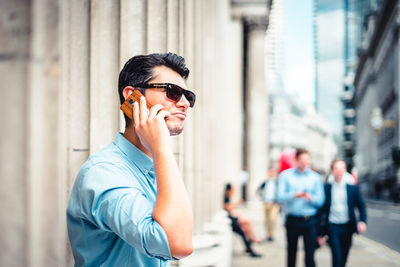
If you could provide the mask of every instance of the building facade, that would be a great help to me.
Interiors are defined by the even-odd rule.
[[[329,173],[332,160],[337,156],[337,146],[334,141],[330,124],[321,115],[316,113],[312,106],[308,109],[283,94],[271,95],[271,102],[269,126],[270,138],[270,166],[277,166],[279,158],[283,152],[298,148],[305,148],[311,153],[311,165],[316,170],[324,177]]]
[[[334,133],[336,142],[341,143],[342,124],[343,126],[341,113],[342,109],[342,104],[340,98],[343,89],[344,63],[343,57],[344,49],[343,43],[344,41],[344,12],[343,1],[327,0],[315,0],[315,24],[314,28],[315,44],[316,83],[315,81],[315,107],[318,113],[322,115],[330,124]]]
[[[353,83],[356,72],[358,59],[358,52],[363,43],[363,36],[365,33],[367,28],[368,20],[371,14],[376,13],[376,10],[381,6],[381,1],[371,1],[349,0],[344,0],[344,7],[345,14],[344,21],[344,67],[343,92],[341,96],[341,100],[343,105],[343,110],[342,114],[343,120],[343,130],[341,147],[342,151],[342,155],[347,164],[348,171],[355,170],[354,158],[356,141],[355,130],[355,110],[352,103],[352,99],[354,95],[354,87]]]
[[[363,27],[362,41],[358,51],[358,60],[354,80],[354,95],[351,102],[354,106],[356,118],[355,151],[354,161],[359,173],[359,179],[366,194],[373,197],[396,201],[399,201],[399,188],[400,182],[397,163],[393,160],[393,154],[398,150],[399,142],[399,98],[400,83],[399,68],[400,64],[399,57],[399,5],[398,1],[369,1],[369,8],[365,14],[364,23],[358,26]]]
[[[187,84],[198,96],[196,106],[189,114],[183,135],[174,138],[175,154],[189,192],[195,213],[195,235],[201,235],[222,207],[223,184],[227,177],[235,177],[243,167],[243,143],[252,148],[247,151],[247,159],[266,158],[266,149],[256,147],[256,140],[266,138],[263,134],[250,134],[258,131],[257,125],[266,125],[267,116],[261,117],[254,111],[243,113],[250,106],[260,107],[263,96],[267,100],[264,86],[263,47],[270,1],[168,0],[120,0],[116,1],[90,0],[57,1],[49,0],[11,0],[0,2],[0,75],[2,82],[0,93],[2,129],[1,133],[0,204],[0,226],[4,232],[0,241],[0,266],[72,266],[73,262],[67,240],[65,210],[72,185],[79,168],[89,155],[112,141],[118,131],[123,131],[123,117],[120,111],[117,90],[118,73],[127,59],[138,54],[170,51],[183,55],[191,71]],[[252,164],[250,176],[265,171],[266,162],[258,166]],[[244,139],[245,126],[247,132],[252,139]]]

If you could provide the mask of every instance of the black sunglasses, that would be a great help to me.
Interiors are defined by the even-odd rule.
[[[189,101],[190,105],[190,107],[193,107],[195,103],[196,97],[196,95],[191,91],[184,89],[177,85],[170,83],[152,83],[148,84],[138,84],[132,87],[143,88],[165,88],[166,90],[166,94],[167,98],[176,102],[178,102],[181,98],[183,94],[188,101]]]

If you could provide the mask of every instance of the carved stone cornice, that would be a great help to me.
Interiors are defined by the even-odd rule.
[[[265,32],[267,30],[269,21],[268,18],[270,17],[266,16],[248,16],[243,18],[244,24],[246,31],[246,32],[259,31],[263,31]]]

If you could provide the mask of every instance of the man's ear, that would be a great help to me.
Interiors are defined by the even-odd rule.
[[[126,99],[133,93],[134,89],[132,86],[126,86],[123,90],[122,95],[123,93],[124,99]]]

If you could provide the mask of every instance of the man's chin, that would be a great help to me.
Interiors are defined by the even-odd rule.
[[[170,134],[170,136],[175,136],[180,134],[183,130],[183,126],[181,127],[175,126],[171,126],[173,127],[168,127]]]
[[[171,136],[179,135],[183,130],[184,126],[184,125],[183,121],[179,120],[176,120],[173,119],[166,121],[167,127],[169,130]]]

